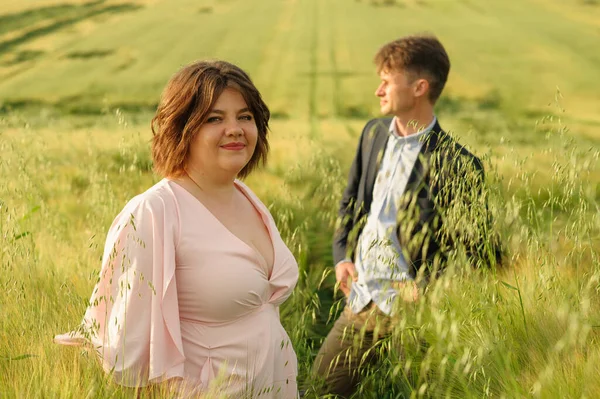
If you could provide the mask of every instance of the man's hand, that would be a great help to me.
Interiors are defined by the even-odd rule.
[[[397,291],[400,297],[405,302],[416,302],[419,298],[419,292],[417,284],[413,281],[404,281],[400,282],[393,283],[393,288]]]
[[[356,271],[354,263],[347,261],[349,262],[342,262],[336,265],[335,270],[336,278],[339,288],[344,294],[344,295],[349,296],[350,292],[350,286],[352,282],[356,282],[357,278]]]

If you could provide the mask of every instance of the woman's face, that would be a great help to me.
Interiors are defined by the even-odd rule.
[[[236,176],[250,160],[255,150],[258,136],[258,130],[253,116],[240,92],[233,88],[226,88],[219,97],[205,119],[191,144],[187,167],[207,177],[223,177],[230,178]]]

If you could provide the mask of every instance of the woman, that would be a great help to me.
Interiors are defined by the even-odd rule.
[[[270,213],[250,189],[237,179],[245,177],[258,165],[265,162],[268,150],[267,134],[270,112],[247,74],[232,64],[221,61],[203,61],[186,66],[172,78],[163,93],[152,127],[153,133],[152,153],[155,170],[165,178],[129,202],[115,220],[109,231],[99,278],[79,332],[56,336],[56,342],[64,344],[91,343],[97,350],[106,371],[111,372],[118,384],[140,386],[174,380],[181,394],[205,394],[211,398],[221,393],[227,397],[296,398],[297,361],[288,337],[279,320],[278,307],[290,295],[298,277],[297,263],[281,239]]]

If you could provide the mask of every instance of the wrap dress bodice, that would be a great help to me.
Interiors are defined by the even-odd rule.
[[[243,182],[236,181],[235,186],[255,207],[267,229],[273,248],[273,264],[269,266],[259,252],[233,234],[199,201],[185,189],[172,181],[165,178],[147,191],[131,200],[115,220],[108,234],[99,281],[95,288],[82,324],[77,333],[57,336],[55,341],[65,344],[91,342],[97,350],[105,369],[111,372],[119,384],[138,386],[176,378],[180,381],[181,396],[199,394],[214,397],[296,398],[297,359],[288,336],[280,323],[278,308],[290,295],[298,279],[298,268],[293,256],[282,240],[268,210]]]

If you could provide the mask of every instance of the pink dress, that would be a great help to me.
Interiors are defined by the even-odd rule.
[[[176,183],[164,179],[147,191],[131,200],[113,222],[107,237],[99,280],[94,290],[82,324],[77,332],[56,336],[55,342],[70,345],[91,343],[96,349],[107,372],[112,372],[117,383],[128,386],[142,386],[176,377],[181,379],[181,393],[195,393],[216,397],[221,393],[226,397],[276,398],[297,398],[297,359],[288,337],[279,320],[278,306],[288,298],[297,282],[298,268],[295,259],[282,240],[268,210],[243,182],[236,181],[235,185],[250,201],[259,212],[268,230],[274,249],[274,263],[271,270],[261,255],[233,234],[192,195]]]

